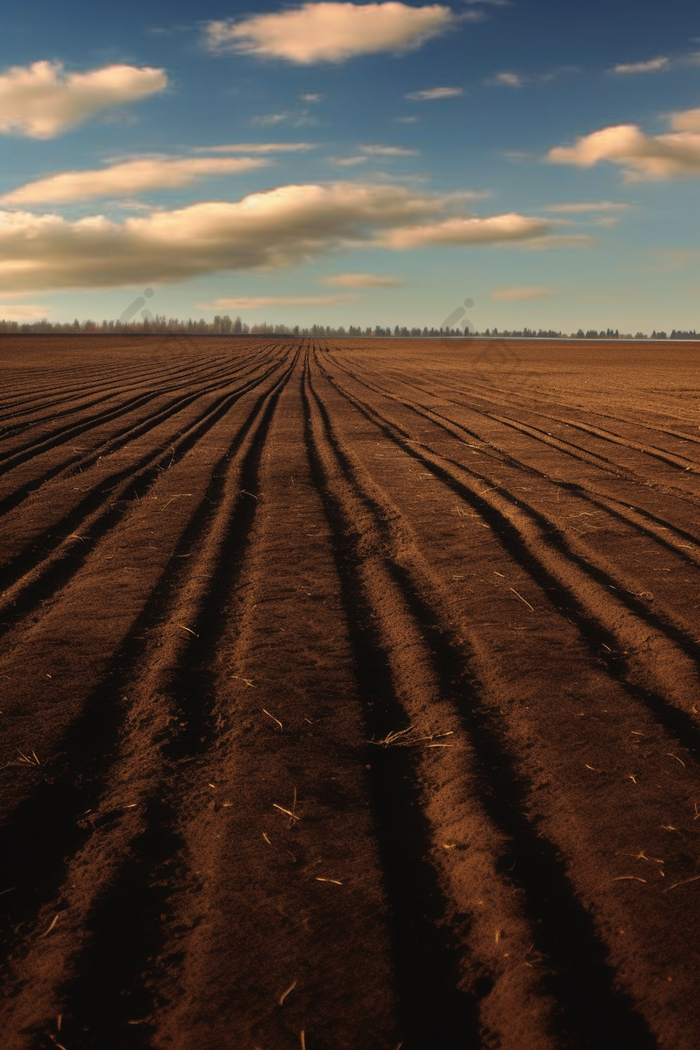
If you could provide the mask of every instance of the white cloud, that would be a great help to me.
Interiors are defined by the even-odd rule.
[[[112,165],[104,169],[62,172],[24,185],[4,195],[0,200],[4,204],[22,205],[42,203],[63,203],[89,200],[102,197],[124,198],[152,190],[183,187],[203,178],[244,172],[266,166],[269,162],[261,158],[218,158],[146,158]]]
[[[550,224],[545,220],[511,213],[487,217],[451,218],[439,222],[394,229],[383,236],[382,243],[387,247],[397,250],[424,247],[455,245],[465,246],[492,243],[528,240],[543,236],[550,230]]]
[[[659,135],[646,135],[636,124],[607,127],[577,139],[573,146],[551,148],[547,155],[550,162],[589,168],[604,160],[622,166],[624,182],[634,182],[648,180],[662,181],[667,179],[700,175],[700,132],[689,130],[680,130]],[[671,115],[672,127],[695,127],[698,111],[693,110]]]
[[[507,287],[493,288],[489,292],[491,300],[505,302],[534,300],[546,298],[553,294],[553,290],[548,287],[516,286]]]
[[[670,61],[669,57],[662,56],[650,60],[633,63],[620,63],[614,66],[612,71],[618,74],[626,75],[635,74],[641,74],[660,71],[669,67]]]
[[[404,284],[400,279],[388,275],[365,273],[345,273],[327,276],[321,279],[321,283],[332,287],[365,288],[399,287]]]
[[[239,310],[256,309],[264,307],[291,306],[329,305],[352,302],[357,300],[357,296],[349,295],[322,295],[320,296],[273,296],[221,298],[209,303],[202,303],[196,304],[197,308],[207,310],[215,310],[224,309]]]
[[[301,100],[309,104],[316,104],[321,102],[325,98],[325,94],[314,92],[308,92],[301,95]]]
[[[546,220],[510,215],[464,218],[443,218],[459,203],[455,195],[431,195],[406,186],[338,182],[321,185],[289,185],[247,196],[238,201],[209,201],[170,211],[130,216],[117,223],[100,214],[70,222],[59,215],[0,210],[0,285],[9,292],[43,289],[108,287],[182,280],[200,274],[234,270],[272,270],[304,263],[340,248],[386,248],[398,250],[443,245],[468,245],[544,239],[551,226]]]
[[[165,70],[147,67],[139,68],[127,65],[111,65],[83,72],[65,73],[62,64],[57,62],[39,61],[27,67],[12,67],[0,76],[0,134],[14,134],[39,139],[50,139],[82,123],[97,113],[161,92],[168,86]]]
[[[452,87],[436,87],[434,88],[421,90],[408,93],[405,97],[410,100],[423,101],[431,101],[462,96],[464,92],[462,88]]]
[[[368,156],[391,157],[410,157],[419,155],[419,151],[398,146],[384,145],[378,144],[376,145],[364,145],[360,146],[361,151]]]
[[[208,147],[197,147],[193,149],[193,153],[242,153],[254,155],[259,154],[265,154],[299,152],[306,152],[315,148],[314,144],[303,142],[289,142],[287,143],[258,143],[236,144],[227,144]]]
[[[512,72],[502,72],[495,75],[487,81],[487,84],[494,86],[506,86],[515,88],[519,88],[523,86],[523,81],[520,75]]]
[[[256,15],[242,21],[212,21],[206,27],[206,41],[211,50],[227,50],[251,54],[264,58],[276,58],[303,65],[319,62],[342,62],[357,55],[408,50],[420,46],[424,41],[441,33],[456,23],[457,19],[449,7],[438,5],[415,7],[393,0],[382,3],[355,4],[348,2],[329,2],[308,2],[293,10]]]
[[[542,210],[550,212],[578,214],[576,213],[602,212],[606,212],[626,210],[630,208],[630,203],[603,200],[601,201],[575,202],[569,202],[551,205]]]

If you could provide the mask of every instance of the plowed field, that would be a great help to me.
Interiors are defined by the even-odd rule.
[[[697,348],[690,345],[376,340],[299,343],[277,339],[7,338],[0,340],[0,642],[2,817],[0,831],[5,1050],[486,1050],[696,1050],[700,1044],[700,752]]]

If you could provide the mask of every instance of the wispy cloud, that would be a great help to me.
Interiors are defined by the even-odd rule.
[[[565,202],[547,206],[543,210],[550,212],[575,214],[580,213],[587,213],[620,211],[627,210],[631,207],[630,203],[615,201],[603,200],[601,201]]]
[[[435,87],[433,88],[420,90],[408,93],[405,97],[410,100],[421,101],[433,101],[462,96],[464,93],[463,89],[459,87]]]
[[[670,68],[670,58],[665,56],[661,56],[650,60],[628,63],[619,63],[613,67],[612,72],[623,75],[629,75],[651,73],[658,72]]]
[[[636,268],[644,272],[657,273],[675,271],[698,265],[700,261],[700,252],[686,249],[672,249],[668,250],[659,250],[647,253],[651,261]]]
[[[515,88],[523,87],[524,81],[521,75],[513,72],[504,71],[499,73],[488,79],[484,82],[490,86],[505,86]]]
[[[227,309],[238,310],[258,309],[265,307],[288,306],[309,306],[332,305],[357,301],[357,296],[351,295],[312,295],[310,296],[272,296],[219,298],[214,301],[195,304],[198,309],[211,310]]]
[[[507,287],[492,288],[489,294],[491,299],[495,301],[506,302],[522,301],[543,299],[549,297],[553,294],[553,289],[546,287],[524,286],[511,286]]]
[[[590,248],[595,243],[592,235],[580,233],[582,234],[549,234],[529,240],[524,240],[510,246],[516,249],[528,252],[548,251],[562,249],[577,249]]]
[[[115,64],[82,72],[66,73],[60,62],[38,61],[27,67],[12,67],[0,75],[0,133],[18,135],[38,139],[51,139],[81,124],[96,114],[164,91],[168,82],[164,69]]]
[[[177,188],[189,185],[208,177],[242,173],[266,166],[270,162],[262,158],[212,158],[144,158],[118,164],[102,169],[62,172],[24,185],[0,197],[1,203],[17,205],[77,202],[106,197],[127,198],[148,191]]]
[[[43,319],[48,315],[49,311],[47,307],[37,304],[29,304],[7,303],[0,302],[0,319],[19,322],[30,322]]]
[[[527,87],[547,85],[561,77],[581,72],[580,67],[569,65],[561,65],[544,72],[523,74],[511,70],[499,72],[483,81],[486,86],[493,87],[508,87],[516,89]]]
[[[394,229],[381,237],[381,242],[387,247],[399,250],[422,247],[445,246],[465,246],[523,241],[545,236],[551,225],[545,220],[511,213],[487,217],[451,218],[435,222]]]
[[[240,153],[253,155],[258,154],[263,155],[267,154],[301,152],[306,152],[316,148],[315,144],[304,142],[289,142],[285,143],[257,143],[227,144],[193,148],[192,153]]]
[[[333,287],[360,288],[376,288],[399,287],[404,284],[399,278],[388,275],[367,273],[343,273],[328,276],[321,279],[321,283]]]
[[[268,59],[281,59],[295,64],[306,65],[322,62],[340,63],[358,55],[414,49],[457,23],[458,19],[449,7],[436,4],[420,7],[410,6],[396,1],[360,4],[324,0],[316,3],[305,3],[296,9],[258,15],[239,21],[213,21],[208,23],[205,32],[207,44],[211,50],[241,52]]]
[[[360,166],[365,164],[369,161],[369,157],[366,155],[350,155],[343,157],[328,157],[326,161],[334,167],[343,168],[350,168]]]
[[[391,157],[412,157],[420,155],[418,150],[392,145],[373,144],[360,146],[361,151],[368,156]]]
[[[330,156],[326,158],[327,162],[337,168],[352,168],[367,164],[371,158],[393,158],[414,157],[419,155],[419,151],[399,146],[376,144],[367,144],[358,147],[361,152],[344,156]],[[393,179],[398,176],[389,176]]]
[[[258,115],[251,117],[251,124],[254,126],[267,127],[272,127],[283,124],[288,124],[294,127],[303,127],[317,124],[317,118],[311,115],[306,111],[284,111],[276,113]]]

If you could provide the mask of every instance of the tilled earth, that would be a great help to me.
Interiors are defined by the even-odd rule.
[[[700,709],[698,624],[700,564],[696,347],[689,345],[449,341],[7,337],[0,339],[0,635],[2,821],[0,835],[5,1050],[527,1050],[696,1050],[700,1043]]]

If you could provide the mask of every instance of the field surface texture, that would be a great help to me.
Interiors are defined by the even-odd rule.
[[[574,1050],[696,1050],[700,1043],[700,752],[697,348],[688,345],[456,341],[221,339],[5,338],[0,341],[1,883],[4,1050]]]

